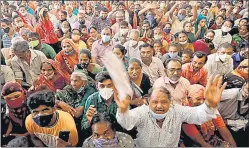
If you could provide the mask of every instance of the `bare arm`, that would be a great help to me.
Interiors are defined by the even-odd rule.
[[[218,128],[218,130],[224,140],[228,142],[234,147],[236,147],[236,143],[233,138],[230,132],[227,128],[228,127],[221,127],[223,128]]]
[[[74,114],[75,117],[78,118],[81,116],[82,116],[84,109],[84,107],[82,106],[80,106],[75,109],[76,111]]]
[[[171,20],[173,16],[173,13],[178,5],[180,4],[176,3],[175,3],[168,13],[168,14],[170,18]]]
[[[192,11],[193,17],[192,15],[191,21],[195,21],[197,17],[197,12],[196,5],[193,5],[192,7]]]

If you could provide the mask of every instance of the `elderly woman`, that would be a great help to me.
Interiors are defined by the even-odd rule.
[[[59,63],[56,62],[50,59],[47,59],[46,61],[42,63],[41,70],[41,75],[34,81],[33,85],[30,90],[35,90],[37,91],[43,89],[48,89],[54,92],[55,92],[59,89],[63,89],[66,85],[67,83],[68,85],[70,75],[67,75],[62,72],[59,66]]]
[[[144,73],[142,73],[142,64],[140,60],[136,58],[133,58],[129,60],[128,70],[128,74],[131,82],[131,86],[134,92],[133,99],[131,102],[132,107],[134,107],[142,105],[147,103],[145,99],[142,97],[147,94],[148,94],[148,91],[151,87],[150,81],[148,75],[147,75]]]
[[[200,125],[188,124],[183,124],[183,127],[184,131],[191,139],[187,137],[184,138],[184,142],[185,146],[190,147],[196,146],[211,147],[215,146],[222,147],[232,146],[236,146],[236,144],[230,132],[227,128],[221,116],[219,116],[215,119],[213,119],[204,123]],[[202,85],[196,84],[189,86],[188,93],[189,91],[188,95],[189,105],[193,107],[199,106],[204,103],[204,92],[205,88]],[[218,137],[215,133],[216,130],[218,130],[222,138],[222,139]],[[201,138],[204,140],[199,140]]]
[[[73,40],[68,39],[64,39],[61,44],[62,47],[62,51],[61,51],[57,54],[55,58],[57,62],[59,62],[61,66],[62,71],[67,75],[70,75],[74,70],[74,64],[75,66],[78,62],[78,47],[71,41]]]
[[[119,132],[115,132],[118,130],[116,129],[120,127],[117,122],[115,116],[107,113],[97,113],[92,119],[90,125],[90,126],[92,129],[92,136],[91,136],[84,141],[83,146],[84,147],[134,147],[136,146],[134,141],[131,136],[130,136],[127,134]]]
[[[248,63],[249,62],[248,59],[244,59],[235,70],[234,70],[225,76],[224,81],[224,82],[228,82],[227,83],[226,89],[235,88],[242,88],[242,87],[247,80],[248,82],[248,72],[249,68]]]
[[[26,117],[30,114],[29,110],[26,105],[26,100],[25,93],[23,89],[19,83],[15,82],[7,82],[3,87],[1,91],[1,95],[2,95],[7,105],[8,111],[9,109],[8,114],[7,114],[10,120],[7,131],[4,135],[3,137],[7,139],[4,140],[9,140],[13,139],[18,136],[28,136],[29,134],[26,129],[25,126],[25,121]]]

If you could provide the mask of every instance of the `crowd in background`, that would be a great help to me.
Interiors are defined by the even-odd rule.
[[[190,147],[218,147],[248,147],[249,119],[248,79],[249,35],[248,1],[244,0],[208,1],[95,1],[8,1],[2,0],[1,5],[1,27],[0,31],[1,39],[1,66],[0,70],[1,88],[1,146],[18,147],[36,146],[81,147],[165,147],[169,146]],[[121,100],[119,87],[125,92],[131,88],[132,94],[128,99]],[[106,53],[113,55],[119,60],[110,59],[113,63],[106,64]],[[110,65],[117,65],[121,61],[122,65],[111,70]],[[128,86],[123,78],[123,74],[128,77]]]

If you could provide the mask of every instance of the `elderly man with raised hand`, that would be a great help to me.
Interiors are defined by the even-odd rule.
[[[209,78],[207,86],[205,90],[205,96],[206,100],[202,105],[195,107],[191,107],[183,106],[175,104],[171,104],[170,93],[166,89],[161,87],[153,89],[151,95],[150,94],[149,106],[144,105],[131,110],[129,110],[130,101],[131,101],[129,97],[119,99],[116,92],[114,96],[116,102],[118,106],[118,110],[116,116],[118,121],[125,129],[129,130],[136,127],[138,132],[138,136],[136,140],[138,146],[145,147],[176,147],[180,138],[181,126],[184,121],[190,124],[201,124],[213,118],[217,118],[218,112],[217,107],[221,99],[221,94],[227,84],[223,84],[221,87],[222,81],[222,77],[217,75]]]

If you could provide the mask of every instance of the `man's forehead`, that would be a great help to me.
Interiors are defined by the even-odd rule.
[[[167,66],[169,70],[169,68],[181,68],[181,64],[177,61],[170,61]]]

